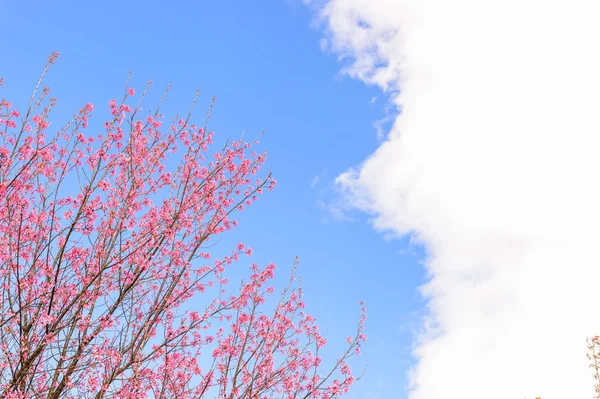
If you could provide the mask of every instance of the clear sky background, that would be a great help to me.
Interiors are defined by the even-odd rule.
[[[597,300],[600,192],[598,188],[600,83],[600,7],[596,0],[319,0],[87,2],[33,2],[0,0],[1,31],[0,74],[6,81],[0,95],[22,104],[26,101],[49,53],[62,53],[48,80],[60,102],[55,121],[90,101],[98,106],[121,95],[128,70],[133,70],[133,86],[140,89],[148,78],[154,79],[156,97],[169,82],[174,85],[165,113],[186,111],[197,86],[204,90],[196,117],[201,121],[213,95],[218,97],[210,125],[222,139],[267,132],[260,145],[269,151],[269,162],[279,186],[240,215],[240,227],[223,238],[213,250],[226,252],[240,240],[251,246],[259,263],[277,262],[279,283],[283,283],[295,256],[299,255],[307,302],[335,354],[357,321],[360,300],[366,301],[368,342],[354,369],[368,368],[348,398],[472,399],[591,398],[593,382],[585,354],[585,337],[600,334]]]

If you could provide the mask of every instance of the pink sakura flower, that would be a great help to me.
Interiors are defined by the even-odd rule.
[[[43,348],[37,361],[44,365],[22,394],[18,384],[1,388],[7,398],[21,399],[59,388],[56,397],[75,398],[82,392],[105,391],[99,396],[138,399],[163,391],[165,397],[199,397],[214,390],[218,397],[252,396],[320,399],[345,393],[354,380],[344,360],[353,353],[343,355],[334,373],[320,371],[321,358],[315,355],[327,341],[319,333],[314,317],[303,313],[302,290],[291,287],[273,307],[263,305],[268,295],[276,291],[268,282],[274,277],[275,265],[252,265],[250,276],[239,289],[228,284],[227,270],[242,252],[250,256],[253,250],[241,242],[230,255],[203,264],[210,256],[214,236],[238,226],[231,214],[243,199],[248,206],[263,192],[261,187],[273,189],[277,182],[269,176],[265,181],[254,178],[267,158],[249,149],[254,144],[235,141],[216,151],[214,159],[207,155],[214,134],[184,120],[176,121],[185,131],[179,134],[160,131],[162,115],[124,123],[124,115],[134,110],[111,99],[109,106],[112,117],[105,123],[106,131],[92,137],[83,128],[95,106],[86,103],[72,124],[52,135],[41,132],[49,126],[47,110],[32,117],[34,129],[27,125],[18,141],[12,132],[0,139],[0,164],[8,174],[0,185],[0,194],[8,197],[0,205],[0,219],[3,223],[0,238],[0,277],[21,275],[21,279],[4,278],[0,284],[7,294],[24,300],[22,311],[44,308],[40,316],[31,318],[29,337],[23,340],[9,322],[0,347],[0,365],[17,363],[37,348]],[[106,377],[122,371],[123,360],[140,359],[123,372],[118,383],[105,382]],[[200,313],[189,308],[191,298],[214,293],[203,302],[206,306]],[[359,351],[365,317],[361,315],[358,341],[349,337],[350,350]],[[203,372],[197,361],[212,352],[215,363]],[[61,353],[67,353],[60,370],[48,360]],[[15,311],[0,306],[0,319],[11,320]],[[77,336],[70,343],[60,338],[60,331],[73,331]],[[249,385],[265,386],[264,392],[249,395]],[[70,379],[59,380],[70,365],[76,365]],[[79,355],[68,346],[74,344],[83,348]],[[170,154],[178,146],[181,162]],[[127,96],[135,96],[135,90],[127,87]],[[18,111],[12,110],[10,120],[19,117]],[[38,256],[39,248],[46,248],[43,256]],[[11,245],[20,240],[28,245]],[[4,100],[0,106],[11,107]]]

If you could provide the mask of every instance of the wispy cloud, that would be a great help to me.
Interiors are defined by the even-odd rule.
[[[321,176],[317,175],[316,176],[315,175],[311,181],[310,187],[314,189],[318,183],[320,179],[320,177]]]
[[[310,184],[311,188],[312,189],[316,188],[318,185],[322,185],[323,182],[327,175],[327,171],[328,170],[324,169],[322,171],[313,177]],[[332,184],[331,180],[328,185],[330,187],[323,187],[326,189],[331,189],[331,182]],[[323,190],[322,188],[321,191]]]
[[[383,139],[386,135],[386,133],[389,128],[390,123],[394,121],[396,117],[396,115],[391,113],[388,113],[387,115],[373,123],[373,127],[375,128],[378,140],[379,139]]]
[[[534,0],[330,0],[318,8],[328,49],[344,60],[343,73],[383,89],[400,112],[381,147],[361,165],[338,176],[337,182],[354,206],[372,214],[376,229],[415,236],[428,248],[426,268],[431,280],[421,290],[429,299],[428,313],[415,345],[416,365],[412,374],[411,399],[476,398],[498,399],[536,397],[555,399],[592,397],[593,383],[585,354],[585,337],[600,333],[595,293],[600,269],[596,248],[600,239],[599,149],[600,145],[600,53],[596,50],[600,33],[600,3],[590,0],[575,0],[568,2]]]
[[[326,214],[322,219],[322,223],[329,223],[330,221],[339,222],[346,222],[355,220],[349,215],[347,207],[343,205],[340,201],[332,201],[326,202],[321,200],[317,200],[317,205],[320,209],[324,210]]]

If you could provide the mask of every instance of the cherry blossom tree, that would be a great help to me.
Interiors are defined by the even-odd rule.
[[[241,256],[251,255],[251,249],[240,243],[228,256],[212,260],[207,242],[238,225],[232,217],[276,183],[270,174],[260,177],[266,154],[253,152],[256,142],[233,141],[214,151],[213,132],[191,122],[192,107],[188,113],[167,123],[160,111],[165,95],[151,114],[141,108],[151,83],[138,96],[128,83],[121,101],[109,101],[110,118],[95,128],[87,127],[95,107],[87,103],[60,129],[50,125],[50,115],[57,102],[43,84],[44,76],[59,55],[55,53],[50,58],[24,112],[2,98],[0,107],[0,399],[57,398],[335,398],[347,392],[355,379],[346,361],[359,352],[363,340],[364,306],[354,335],[348,338],[346,349],[338,358],[320,363],[325,340],[320,334],[314,318],[304,312],[302,291],[293,275],[278,300],[269,284],[276,266],[252,264],[248,278],[233,290],[226,271]]]
[[[593,375],[595,382],[594,386],[595,390],[595,394],[594,399],[600,399],[600,336],[595,336],[587,339],[588,352],[587,356],[590,361],[590,367],[593,371]]]

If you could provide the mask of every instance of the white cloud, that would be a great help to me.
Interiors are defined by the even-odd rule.
[[[596,296],[600,267],[596,249],[600,242],[600,22],[600,2],[589,0],[451,0],[331,0],[319,8],[329,49],[347,61],[342,72],[384,89],[401,112],[380,148],[355,169],[340,175],[337,180],[357,207],[373,214],[376,229],[417,236],[427,246],[429,255],[426,267],[431,279],[422,292],[429,297],[429,315],[416,343],[417,364],[412,373],[411,399],[460,399],[587,398],[593,397],[593,381],[586,354],[585,337],[600,333],[600,314]]]
[[[386,109],[386,115],[382,118],[374,122],[373,125],[376,131],[377,138],[381,140],[385,137],[389,124],[395,120],[396,116],[396,112]],[[385,107],[388,108],[390,107]]]
[[[326,202],[319,200],[317,202],[317,206],[326,212],[326,215],[320,220],[324,223],[329,223],[330,221],[341,222],[347,222],[355,220],[348,214],[347,206],[341,201]]]
[[[318,183],[320,179],[320,177],[321,176],[317,175],[316,176],[315,175],[311,181],[310,187],[313,188],[315,188]]]

